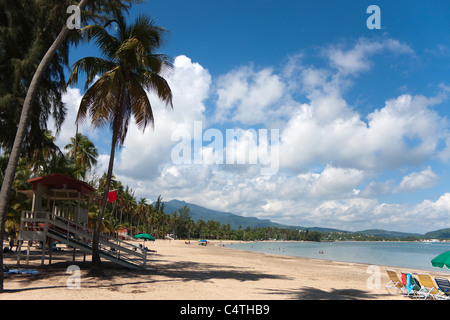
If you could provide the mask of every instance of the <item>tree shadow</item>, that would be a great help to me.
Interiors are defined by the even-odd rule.
[[[290,296],[290,299],[299,300],[370,300],[374,298],[374,295],[365,291],[360,290],[356,289],[332,289],[329,291],[322,290],[317,288],[309,287],[305,287],[297,290],[280,290],[266,289],[268,292],[268,294]],[[377,294],[376,296],[380,298],[388,295]]]
[[[178,279],[184,281],[208,281],[218,279],[231,279],[239,281],[257,281],[263,279],[268,279],[291,280],[292,278],[281,275],[250,271],[246,268],[233,267],[229,266],[205,263],[200,263],[188,261],[180,261],[182,262],[168,263],[157,267],[157,273],[168,278]]]
[[[168,262],[161,259],[158,263],[150,264],[147,269],[137,270],[133,270],[119,266],[111,262],[102,262],[105,272],[105,277],[100,278],[101,282],[92,282],[92,278],[82,274],[82,286],[101,288],[116,291],[119,287],[177,281],[189,282],[190,281],[197,281],[206,282],[216,280],[224,280],[231,279],[242,282],[247,281],[257,281],[263,279],[291,280],[292,278],[282,275],[257,272],[245,268],[233,267],[223,265],[185,261],[177,262]],[[76,265],[83,271],[89,270],[91,262],[69,262],[65,261],[43,266],[38,268],[40,272],[38,275],[20,275],[14,276],[14,281],[21,283],[26,287],[15,289],[11,289],[3,291],[12,293],[46,289],[64,288],[64,285],[53,285],[45,286],[39,285],[39,280],[51,277],[55,279],[54,283],[70,276],[66,271],[69,266]],[[83,281],[83,278],[90,279],[89,281]],[[37,285],[33,288],[33,282]]]

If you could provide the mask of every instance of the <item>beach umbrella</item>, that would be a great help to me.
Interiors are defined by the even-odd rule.
[[[133,237],[136,239],[144,239],[144,241],[146,240],[155,241],[155,238],[152,236],[148,234],[142,233],[140,234],[138,234]]]
[[[435,267],[443,268],[444,264],[445,266],[446,264],[447,268],[450,268],[450,251],[448,251],[443,253],[431,260],[432,266]]]

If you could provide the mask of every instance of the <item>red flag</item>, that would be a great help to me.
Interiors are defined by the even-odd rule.
[[[117,190],[113,191],[112,191],[108,193],[108,197],[109,203],[111,203],[116,200],[118,199],[117,192]]]

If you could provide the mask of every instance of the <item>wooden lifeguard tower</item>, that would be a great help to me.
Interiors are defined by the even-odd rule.
[[[49,247],[49,263],[51,263],[52,250],[51,245],[54,239],[71,247],[89,253],[93,250],[91,246],[93,230],[88,227],[88,208],[90,203],[98,198],[95,189],[87,183],[59,173],[55,173],[45,176],[34,178],[27,181],[33,186],[32,190],[19,191],[32,199],[32,210],[22,212],[19,233],[18,264],[20,264],[22,243],[28,240],[27,264],[29,260],[31,242],[36,241],[42,242],[42,254],[41,263],[44,264],[47,244]],[[130,268],[140,268],[146,265],[146,252],[137,250],[136,246],[105,234],[100,234],[100,257]]]

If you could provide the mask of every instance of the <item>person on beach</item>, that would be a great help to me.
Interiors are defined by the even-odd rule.
[[[14,245],[15,242],[13,237],[11,236],[9,242],[10,250],[12,253]]]

